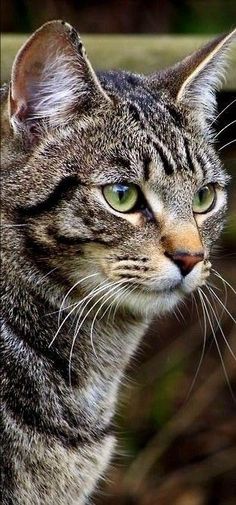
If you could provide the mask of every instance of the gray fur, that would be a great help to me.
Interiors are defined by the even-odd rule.
[[[3,505],[84,505],[109,462],[115,443],[112,427],[112,420],[119,387],[126,367],[154,314],[170,311],[185,295],[204,283],[209,273],[210,249],[222,230],[225,208],[225,187],[228,179],[215,152],[209,132],[187,101],[176,103],[166,72],[150,78],[124,72],[101,73],[95,76],[75,32],[67,25],[57,22],[45,26],[33,37],[60,37],[62,55],[71,55],[65,71],[73,74],[71,94],[69,105],[51,97],[39,97],[49,70],[41,75],[38,70],[34,75],[34,87],[23,89],[25,78],[19,86],[24,67],[40,57],[34,51],[34,38],[15,61],[10,92],[5,87],[2,94],[2,178],[3,182],[2,235],[2,333]],[[102,195],[101,187],[106,184],[124,181],[132,182],[141,187],[149,207],[133,214],[119,215],[111,210]],[[222,205],[200,221],[192,212],[192,202],[195,192],[208,183],[215,183],[222,198]],[[177,249],[186,250],[191,254],[197,251],[203,246],[205,260],[197,264],[185,279],[180,279],[179,268],[164,254]],[[93,293],[84,311],[87,315],[72,346],[76,311],[62,310],[64,322],[58,333],[58,313],[63,299],[68,292],[63,309]],[[75,92],[75,78],[78,66],[73,64],[73,57],[79,58],[78,88]],[[113,321],[107,310],[111,302],[117,309]],[[91,340],[91,325],[100,306],[101,310],[96,319]],[[182,86],[181,69],[177,66],[177,75]],[[56,73],[49,85],[56,86]],[[188,72],[193,71],[199,61],[199,57]],[[92,291],[101,285],[100,293]],[[117,299],[119,289],[123,299]],[[56,62],[53,71],[58,72]],[[46,93],[52,92],[48,85]]]

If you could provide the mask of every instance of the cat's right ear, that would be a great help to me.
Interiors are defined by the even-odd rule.
[[[176,105],[181,107],[183,111],[201,126],[204,131],[210,134],[210,127],[216,115],[216,93],[221,87],[224,79],[228,58],[228,54],[230,49],[236,40],[236,29],[231,32],[217,37],[201,48],[175,65],[165,70],[152,74],[149,78],[149,84],[152,90],[160,92],[161,89],[166,92]]]
[[[15,59],[12,70],[9,98],[9,111],[10,121],[15,133],[34,137],[40,129],[40,125],[44,119],[51,126],[57,126],[71,120],[76,114],[103,101],[107,103],[111,101],[103,89],[86,55],[83,45],[77,32],[68,24],[62,21],[53,21],[45,24],[34,33],[20,50]]]

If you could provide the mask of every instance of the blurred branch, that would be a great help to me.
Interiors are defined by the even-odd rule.
[[[140,487],[144,486],[145,480],[150,470],[155,463],[163,454],[176,437],[184,433],[211,403],[215,400],[220,388],[224,386],[225,381],[225,377],[220,367],[217,367],[211,374],[208,379],[192,396],[189,400],[164,427],[164,428],[155,435],[141,452],[130,466],[126,474],[124,481],[124,487],[135,494]],[[232,358],[224,358],[229,380],[236,376],[236,371],[235,362],[232,363]]]
[[[193,465],[189,465],[167,475],[163,481],[155,492],[155,499],[162,502],[163,498],[170,498],[173,496],[177,497],[185,489],[189,487],[194,487],[201,486],[201,490],[203,485],[220,475],[224,474],[236,469],[236,448],[228,448],[207,458],[201,462]]]

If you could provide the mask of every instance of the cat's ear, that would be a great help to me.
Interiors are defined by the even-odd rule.
[[[62,21],[53,21],[45,24],[35,32],[20,50],[15,59],[12,70],[9,98],[9,109],[10,121],[15,131],[28,133],[34,131],[42,120],[46,120],[49,125],[56,126],[63,124],[72,118],[74,114],[103,101],[110,102],[109,98],[106,94],[96,76],[86,55],[84,48],[77,32],[68,24]]]
[[[214,39],[206,45],[172,67],[155,75],[150,76],[150,85],[156,89],[166,89],[177,105],[184,105],[201,121],[202,125],[205,125],[214,118],[216,106],[216,91],[220,89],[225,73],[227,62],[228,51],[232,44],[236,39],[236,29],[227,35],[222,35]]]

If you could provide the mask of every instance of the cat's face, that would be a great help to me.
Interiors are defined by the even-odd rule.
[[[121,303],[141,312],[161,312],[171,309],[181,298],[204,284],[210,272],[210,256],[211,248],[221,231],[226,204],[225,186],[227,178],[202,125],[192,116],[189,104],[177,103],[168,95],[163,84],[160,92],[153,92],[153,80],[133,78],[133,83],[129,87],[130,76],[125,74],[117,76],[102,76],[103,88],[111,100],[102,99],[82,114],[75,113],[73,120],[47,130],[33,151],[24,167],[15,174],[18,182],[22,181],[22,190],[15,197],[15,206],[21,208],[20,218],[26,225],[27,247],[36,253],[42,264],[46,261],[49,268],[54,268],[73,285],[78,282],[87,293],[98,286],[104,286],[111,301],[122,296]],[[122,93],[121,80],[126,93]]]

